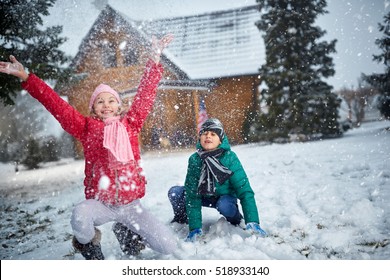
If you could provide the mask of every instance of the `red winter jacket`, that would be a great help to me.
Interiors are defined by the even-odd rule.
[[[35,98],[44,105],[47,110],[59,121],[63,129],[80,141],[83,147],[85,160],[85,177],[84,182],[86,199],[96,199],[110,205],[122,205],[143,197],[145,193],[146,180],[139,165],[140,155],[138,136],[145,120],[152,108],[154,102],[158,84],[162,76],[163,69],[161,65],[156,65],[153,61],[148,61],[136,95],[128,112],[121,121],[126,127],[135,158],[135,164],[129,165],[116,169],[108,169],[108,150],[103,147],[104,121],[94,117],[85,117],[61,98],[56,92],[34,74],[30,74],[28,80],[22,83],[22,87],[30,93]]]

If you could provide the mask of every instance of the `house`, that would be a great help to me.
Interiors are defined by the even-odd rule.
[[[174,33],[175,39],[163,53],[161,62],[165,69],[163,78],[159,85],[155,105],[144,126],[140,140],[143,149],[162,147],[182,147],[195,144],[197,137],[197,123],[199,104],[203,101],[209,117],[219,118],[223,122],[231,144],[238,144],[244,141],[242,134],[244,122],[248,113],[258,110],[258,88],[260,81],[258,70],[264,62],[264,44],[255,23],[260,17],[257,6],[253,6],[193,16],[164,19],[152,21],[135,21],[127,17],[124,11],[118,11],[107,5],[82,41],[78,52],[71,65],[77,75],[65,84],[58,85],[56,89],[60,94],[68,97],[69,103],[84,114],[88,115],[87,103],[95,87],[101,83],[106,83],[118,91],[123,99],[130,101],[135,93],[147,59],[147,49],[150,45],[152,34],[160,38],[163,34]],[[79,152],[81,147],[77,143]]]

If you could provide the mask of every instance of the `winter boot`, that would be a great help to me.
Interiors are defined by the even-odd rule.
[[[187,224],[188,224],[188,219],[186,214],[184,215],[174,215],[174,217],[171,221],[171,223]]]
[[[130,256],[135,256],[139,255],[142,250],[145,249],[145,245],[141,236],[127,228],[126,226],[120,223],[115,223],[113,226],[113,231],[120,245],[121,250],[127,255]]]
[[[83,257],[87,260],[104,260],[104,256],[102,252],[100,243],[101,239],[101,233],[99,229],[95,228],[95,235],[91,241],[90,243],[84,244],[79,243],[77,239],[74,236],[72,242],[74,248],[81,253]]]

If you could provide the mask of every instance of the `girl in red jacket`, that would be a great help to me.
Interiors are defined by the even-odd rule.
[[[130,246],[134,239],[141,239],[153,249],[164,254],[170,254],[176,249],[176,245],[169,230],[141,205],[139,199],[144,196],[146,181],[139,163],[140,153],[138,142],[138,137],[143,124],[153,105],[158,84],[162,76],[163,68],[159,62],[162,50],[173,40],[172,35],[167,35],[160,40],[153,37],[150,59],[147,64],[135,97],[128,112],[122,116],[122,103],[118,93],[108,85],[102,84],[98,85],[90,98],[89,107],[91,115],[87,117],[81,114],[61,98],[45,83],[33,74],[28,74],[22,65],[12,55],[9,62],[0,62],[0,71],[17,77],[22,80],[22,87],[45,106],[48,111],[56,118],[64,129],[82,143],[85,157],[85,176],[84,183],[86,200],[80,203],[74,208],[71,219],[71,224],[74,234],[73,245],[87,259],[104,259],[100,244],[101,234],[96,227],[106,223],[114,221],[114,231],[122,246],[122,251],[131,250]],[[129,231],[137,234],[127,236]]]

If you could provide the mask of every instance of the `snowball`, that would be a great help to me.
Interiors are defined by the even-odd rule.
[[[110,180],[109,180],[108,176],[102,176],[99,181],[99,189],[103,190],[107,190],[108,189],[110,184]]]

